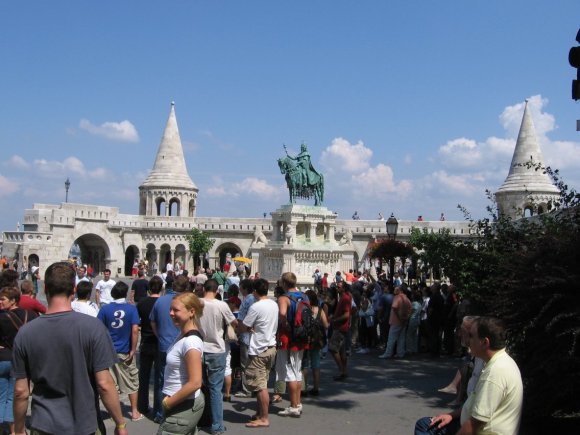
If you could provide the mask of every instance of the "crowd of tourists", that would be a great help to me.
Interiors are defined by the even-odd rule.
[[[269,283],[257,274],[245,277],[246,270],[233,267],[214,270],[199,269],[191,275],[169,263],[162,272],[147,280],[145,268],[139,266],[130,285],[112,279],[110,270],[104,270],[103,277],[94,284],[85,267],[64,261],[47,267],[44,282],[48,308],[38,302],[32,281],[22,280],[19,272],[7,270],[0,275],[0,422],[7,424],[9,433],[24,434],[29,397],[33,397],[29,424],[38,433],[81,434],[104,430],[98,397],[115,423],[115,433],[127,434],[127,423],[121,409],[120,393],[128,396],[131,422],[148,417],[159,424],[158,434],[195,433],[197,427],[206,427],[213,435],[225,432],[223,402],[256,399],[256,413],[245,425],[250,428],[269,427],[269,403],[289,402],[277,415],[298,418],[303,414],[302,396],[321,396],[330,376],[320,376],[321,359],[329,353],[336,365],[333,382],[347,380],[350,354],[377,354],[380,359],[398,359],[419,353],[434,357],[443,354],[464,356],[451,383],[439,391],[456,394],[453,412],[419,420],[414,433],[454,433],[468,423],[475,429],[516,428],[499,433],[517,433],[522,397],[521,378],[514,362],[505,352],[505,327],[496,319],[472,317],[468,300],[460,300],[451,284],[407,284],[399,273],[390,280],[385,275],[349,270],[332,274],[314,271],[312,288],[300,290],[294,273],[283,273],[270,297]],[[499,381],[509,386],[509,392],[496,390]],[[153,380],[153,403],[149,403],[151,376]]]

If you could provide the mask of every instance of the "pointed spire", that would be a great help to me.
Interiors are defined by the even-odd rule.
[[[547,193],[557,193],[558,189],[552,183],[549,177],[540,170],[535,170],[534,166],[529,168],[524,165],[532,160],[535,165],[540,164],[544,167],[544,159],[538,143],[530,109],[526,100],[523,117],[508,175],[502,186],[499,188],[498,192],[507,191],[539,191]]]
[[[141,186],[158,186],[197,189],[195,185],[188,174],[185,162],[182,144],[180,138],[175,112],[175,103],[171,101],[171,107],[170,112],[157,154],[153,168]]]

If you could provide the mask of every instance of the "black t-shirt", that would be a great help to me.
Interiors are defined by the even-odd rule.
[[[160,298],[157,297],[147,297],[139,302],[136,307],[138,311],[141,322],[141,347],[157,347],[158,343],[157,337],[155,336],[151,327],[150,314],[156,301]]]
[[[145,299],[148,295],[147,293],[149,288],[149,284],[148,280],[142,278],[134,281],[131,288],[134,292],[134,302],[137,304],[140,300]]]
[[[22,327],[15,339],[13,353],[13,371],[16,379],[29,379],[34,386],[32,392],[31,427],[47,433],[63,435],[79,435],[95,433],[97,426],[95,373],[108,369],[117,362],[117,356],[107,329],[99,320],[90,316],[72,311],[67,311],[42,316]]]

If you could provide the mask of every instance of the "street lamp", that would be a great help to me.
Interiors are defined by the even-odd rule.
[[[390,239],[394,241],[396,237],[398,228],[398,222],[393,212],[386,222],[386,228],[387,234]],[[390,276],[389,279],[392,288],[394,277],[394,272],[395,260],[394,256],[389,259]]]
[[[397,234],[398,226],[398,222],[394,215],[394,213],[393,212],[386,222],[386,229],[389,239],[395,239]]]
[[[64,184],[65,184],[65,190],[66,194],[65,198],[65,202],[68,202],[68,194],[70,186],[71,183],[69,178],[67,176],[67,178]]]

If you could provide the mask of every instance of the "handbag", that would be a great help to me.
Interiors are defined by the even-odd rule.
[[[233,343],[238,341],[238,337],[232,325],[231,324],[227,324],[225,332],[225,338],[228,342]]]

